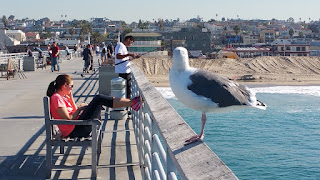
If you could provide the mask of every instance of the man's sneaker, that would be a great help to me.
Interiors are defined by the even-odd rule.
[[[131,108],[135,110],[136,111],[138,111],[140,108],[142,103],[141,96],[137,96],[139,97],[136,97],[132,99],[133,103],[131,106]]]

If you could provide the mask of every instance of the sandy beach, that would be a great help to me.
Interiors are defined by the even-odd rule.
[[[190,66],[215,73],[233,80],[239,83],[249,85],[294,85],[300,86],[311,85],[320,85],[320,57],[282,57],[278,56],[276,57],[264,56],[262,57],[251,58],[231,59],[226,58],[224,59],[189,59]],[[133,61],[144,73],[152,84],[157,87],[169,87],[169,72],[172,65],[172,57],[142,57]]]

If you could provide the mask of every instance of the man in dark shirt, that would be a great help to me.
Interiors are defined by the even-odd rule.
[[[112,44],[110,42],[107,47],[107,51],[108,53],[107,54],[108,58],[111,58],[113,53],[114,48]]]
[[[89,73],[88,68],[90,64],[92,56],[92,54],[90,48],[90,44],[88,44],[86,48],[83,50],[83,54],[84,66],[83,72]]]

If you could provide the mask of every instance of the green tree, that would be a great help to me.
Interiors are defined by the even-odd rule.
[[[127,26],[127,25],[125,21],[121,21],[121,26],[124,30]]]
[[[15,17],[14,15],[10,15],[8,18],[8,20],[9,20],[13,21]]]
[[[225,17],[221,17],[223,18],[220,20],[225,21]]]
[[[4,25],[4,27],[8,27],[8,20],[6,16],[4,14],[2,18],[2,22]]]
[[[164,30],[164,23],[163,19],[160,19],[159,22],[161,32],[162,31]]]
[[[82,43],[85,39],[85,37],[83,33],[80,33],[79,38]]]
[[[315,33],[319,33],[320,32],[318,26],[315,24],[311,24],[309,25],[308,26],[308,27],[311,31]]]
[[[93,43],[91,44],[100,44],[106,40],[105,36],[103,35],[98,32],[93,32],[91,36],[92,41]]]
[[[289,32],[289,34],[291,37],[292,38],[294,34],[294,30],[292,29],[290,29]]]
[[[82,23],[80,32],[82,32],[84,34],[89,34],[87,33],[92,32],[92,25],[88,23],[87,24],[83,24]]]
[[[304,35],[303,32],[299,32],[299,37],[302,38],[303,38]]]
[[[140,18],[138,25],[139,28],[142,29],[149,29],[149,24],[151,23],[147,22],[143,22]]]
[[[75,28],[73,27],[72,27],[69,29],[69,33],[72,37],[75,33]]]
[[[287,21],[293,23],[294,22],[294,18],[290,17]]]
[[[50,31],[46,30],[47,31],[44,31],[39,34],[41,38],[41,39],[45,39],[49,38],[49,39],[53,37],[53,35]]]
[[[212,23],[217,21],[215,19],[211,19],[207,22],[211,22]]]
[[[199,23],[199,25],[198,23],[196,27],[200,29],[202,29],[204,27],[204,23]]]
[[[239,33],[241,30],[241,29],[239,25],[236,25],[236,27],[235,25],[233,29],[236,35],[236,39],[237,41],[237,37]],[[240,41],[239,39],[239,43],[240,45]]]

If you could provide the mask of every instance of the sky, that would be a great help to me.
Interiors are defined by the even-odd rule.
[[[89,20],[92,18],[107,18],[111,20],[122,20],[127,23],[138,22],[140,19],[144,21],[153,21],[159,19],[175,20],[179,18],[182,21],[199,17],[206,21],[213,19],[221,20],[222,16],[226,19],[235,19],[239,18],[248,20],[253,19],[261,19],[270,20],[274,18],[280,20],[286,20],[292,16],[297,23],[300,19],[309,23],[309,18],[312,20],[319,20],[320,16],[319,12],[320,0],[113,0],[54,0],[50,1],[36,0],[0,0],[0,16],[6,15],[8,17],[13,14],[16,19],[28,18],[31,19],[39,19],[47,16],[51,20]]]

